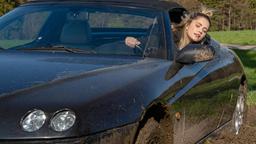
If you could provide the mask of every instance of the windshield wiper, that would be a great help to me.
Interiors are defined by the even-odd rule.
[[[25,50],[40,51],[64,51],[72,53],[78,53],[89,54],[93,54],[97,53],[93,50],[85,50],[77,48],[72,48],[60,45],[55,45],[53,46],[43,47],[27,48],[20,48],[16,50]]]

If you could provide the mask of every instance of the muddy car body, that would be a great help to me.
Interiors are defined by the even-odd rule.
[[[244,108],[246,81],[242,65],[238,57],[230,50],[221,46],[218,42],[211,40],[211,46],[214,50],[214,58],[195,62],[191,57],[191,63],[183,64],[182,60],[175,60],[176,48],[172,39],[172,33],[170,28],[171,22],[180,22],[180,17],[186,10],[178,4],[161,1],[130,1],[104,0],[46,1],[40,0],[26,3],[1,17],[0,24],[0,64],[1,68],[0,93],[0,143],[130,143],[149,143],[155,140],[162,143],[194,143],[199,142],[212,133],[230,123],[235,128],[234,132],[238,132],[241,125]],[[140,47],[132,49],[123,44],[126,36],[138,37],[144,40]]]

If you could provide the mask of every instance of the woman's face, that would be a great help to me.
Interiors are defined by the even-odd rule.
[[[204,38],[208,31],[210,24],[208,20],[206,18],[202,17],[197,17],[197,18],[192,20],[192,21],[188,26],[187,24],[185,31],[186,29],[186,33],[191,42],[198,42],[202,40]]]

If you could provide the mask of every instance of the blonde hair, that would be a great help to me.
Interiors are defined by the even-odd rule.
[[[191,42],[187,36],[185,32],[186,32],[186,26],[188,26],[191,22],[199,17],[203,17],[207,19],[209,22],[211,27],[211,22],[210,18],[213,14],[214,9],[210,9],[202,5],[199,12],[194,12],[189,14],[185,14],[181,17],[182,21],[178,24],[174,24],[173,27],[174,27],[174,31],[178,36],[175,37],[179,37],[179,41],[176,42],[179,49],[181,49]]]
[[[201,8],[200,12],[201,11],[200,13],[204,14],[210,18],[213,16],[213,12],[216,10],[209,8],[208,8],[202,5]]]

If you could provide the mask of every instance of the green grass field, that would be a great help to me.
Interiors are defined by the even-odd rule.
[[[245,30],[241,31],[223,31],[209,32],[209,33],[213,38],[222,43],[231,44],[249,45],[256,45],[256,30]]]

